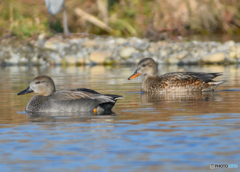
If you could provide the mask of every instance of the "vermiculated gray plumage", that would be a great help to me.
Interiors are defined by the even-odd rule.
[[[55,90],[55,85],[51,78],[46,76],[39,76],[33,80],[28,88],[17,94],[19,95],[28,93],[33,91],[38,94],[31,98],[26,107],[26,112],[74,112],[93,111],[95,108],[99,111],[111,110],[115,104],[117,100],[123,96],[114,95],[106,94],[108,95],[101,94],[93,90],[85,88],[69,89]]]

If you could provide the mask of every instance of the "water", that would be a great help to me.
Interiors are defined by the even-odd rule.
[[[126,79],[134,72],[135,66],[126,67],[121,66],[109,67],[98,66],[74,67],[25,67],[13,66],[0,69],[0,96],[0,167],[1,171],[105,171],[205,171],[210,170],[210,164],[239,164],[240,154],[240,108],[239,104],[240,90],[240,68],[236,66],[214,66],[159,66],[161,73],[180,71],[220,72],[224,74],[216,79],[228,81],[218,87],[216,93],[166,94],[159,96],[139,93],[142,76],[130,81]],[[48,75],[53,78],[58,89],[67,88],[87,87],[103,93],[123,95],[123,99],[119,100],[113,109],[114,114],[101,116],[91,116],[86,113],[80,114],[68,114],[57,117],[52,115],[41,117],[34,117],[24,113],[25,106],[34,93],[18,96],[16,94],[26,88],[31,80],[38,75]],[[228,170],[237,172],[238,168]]]

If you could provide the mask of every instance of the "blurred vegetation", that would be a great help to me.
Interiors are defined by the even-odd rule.
[[[113,36],[136,36],[141,37],[143,36],[151,38],[160,39],[159,35],[166,33],[172,35],[186,35],[192,33],[208,34],[217,33],[240,34],[240,0],[175,0],[171,1],[167,0],[66,0],[65,4],[67,9],[68,23],[69,28],[72,33],[87,32],[93,34],[99,34],[104,35],[109,34]],[[0,36],[6,35],[6,33],[18,36],[24,38],[43,33],[48,34],[52,34],[62,32],[62,11],[51,19],[51,18],[47,11],[44,0],[33,1],[31,0],[0,0]],[[103,21],[107,21],[112,30],[110,34],[95,25],[87,22],[87,21],[77,16],[74,11],[75,8],[79,8]],[[107,17],[101,14],[102,12],[97,1],[101,1],[107,3]]]

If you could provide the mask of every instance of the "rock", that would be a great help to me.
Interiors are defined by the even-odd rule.
[[[38,37],[38,41],[36,43],[37,46],[42,47],[43,46],[45,41],[45,36],[47,35],[43,34],[40,34]]]
[[[155,56],[150,57],[155,60],[154,61],[158,62],[158,58]]]
[[[92,48],[88,48],[86,49],[88,54],[90,54],[96,50],[95,48],[91,47]]]
[[[222,51],[221,47],[217,48],[215,47],[211,47],[213,48],[209,48],[209,52],[212,54],[216,53],[217,52]]]
[[[38,57],[35,55],[31,60],[32,63],[34,64],[38,64]]]
[[[91,59],[87,58],[85,60],[85,64],[89,65],[94,64],[89,60]]]
[[[162,47],[160,46],[166,46],[170,44],[166,41],[159,41],[158,44],[158,46]]]
[[[59,54],[54,53],[54,57],[52,58],[51,59],[51,63],[56,64],[61,64],[62,63],[62,59]],[[52,52],[52,54],[53,54],[53,53]]]
[[[163,64],[167,63],[167,62],[159,58],[156,59],[158,60],[156,60],[158,64]]]
[[[131,38],[129,40],[129,44],[132,48],[133,47],[138,50],[141,51],[147,50],[150,45],[148,41],[147,40],[143,40],[135,37]]]
[[[88,48],[92,48],[98,45],[97,41],[95,40],[86,40],[88,41],[84,41],[82,44],[82,46]]]
[[[228,41],[223,44],[228,47],[231,47],[235,45],[235,42],[232,40]]]
[[[144,57],[143,53],[137,52],[136,53],[132,53],[131,55],[131,59],[135,59],[134,60],[143,58]]]
[[[237,45],[236,48],[236,53],[237,55],[236,54],[237,58],[240,58],[240,45]]]
[[[229,57],[228,59],[227,57],[228,62],[232,64],[237,63],[238,63],[238,59],[237,58],[233,58]]]
[[[189,51],[182,51],[178,53],[177,54],[177,58],[180,60],[184,59],[189,53],[187,52]]]
[[[172,64],[176,64],[179,63],[179,58],[178,60],[177,54],[172,54],[174,55],[170,55],[168,59],[168,63]]]
[[[39,60],[39,64],[41,65],[45,65],[49,63],[41,58]]]
[[[150,47],[148,49],[149,52],[153,54],[153,53],[157,53],[158,51],[158,44],[156,43],[150,43]]]
[[[180,63],[187,64],[197,64],[198,62],[196,61],[198,60],[190,56],[187,56],[187,57],[181,60]]]
[[[57,46],[55,45],[53,41],[49,41],[49,40],[45,42],[43,46],[45,49],[53,50],[57,50]]]
[[[69,42],[69,44],[75,44],[81,46],[83,41],[81,40],[83,39],[70,39]]]
[[[217,53],[208,54],[202,57],[202,61],[206,63],[219,63],[224,62],[225,58],[225,54],[221,52]]]
[[[173,50],[175,51],[179,49],[180,48],[179,44],[173,44],[172,47]]]
[[[120,53],[119,53],[122,59],[129,59],[130,58],[132,53],[136,52],[136,50],[132,47],[127,47],[123,48],[121,51],[120,49]]]
[[[113,59],[107,58],[104,62],[104,64],[109,65],[113,65],[114,64],[114,60]]]
[[[77,58],[83,58],[87,56],[89,54],[85,51],[80,51],[76,54]]]
[[[230,53],[229,51],[229,57],[234,59],[235,58],[237,57],[237,53],[235,51],[231,51]]]
[[[142,53],[144,57],[151,57],[152,55],[150,52],[146,51],[145,51]]]
[[[116,38],[115,40],[118,45],[125,44],[127,43],[127,40],[123,38]]]
[[[27,64],[28,62],[28,61],[25,57],[21,57],[19,61],[20,64]]]
[[[6,62],[10,64],[18,64],[20,60],[20,57],[18,53],[14,53],[12,47],[9,47],[10,58],[5,60],[7,61]]]
[[[168,55],[168,51],[164,49],[161,49],[159,52],[160,56],[163,57],[167,56]]]
[[[108,58],[111,56],[111,53],[107,51],[95,51],[91,53],[90,56],[90,60],[95,63],[103,64],[106,60]]]
[[[227,46],[223,44],[223,45],[218,46],[216,49],[216,51],[220,51],[218,52],[222,51],[220,52],[228,51],[229,50],[229,46]]]
[[[76,57],[71,55],[68,55],[64,57],[65,60],[67,64],[76,64],[77,60],[77,58]]]
[[[85,64],[86,58],[84,57],[77,57],[77,64]]]
[[[105,42],[107,43],[106,44],[109,46],[114,45],[115,44],[115,40],[109,40]]]
[[[135,46],[136,49],[142,51],[147,50],[148,49],[150,45],[149,42],[148,42],[140,41],[142,42],[138,42]]]

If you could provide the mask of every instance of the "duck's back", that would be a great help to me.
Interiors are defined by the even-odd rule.
[[[150,77],[152,76],[147,76],[142,85],[142,91],[151,92],[179,92],[198,91],[212,91],[219,85],[225,81],[217,81],[211,80],[214,78],[222,74],[217,73],[207,73],[187,72],[175,72],[171,73],[168,73],[163,75]]]

